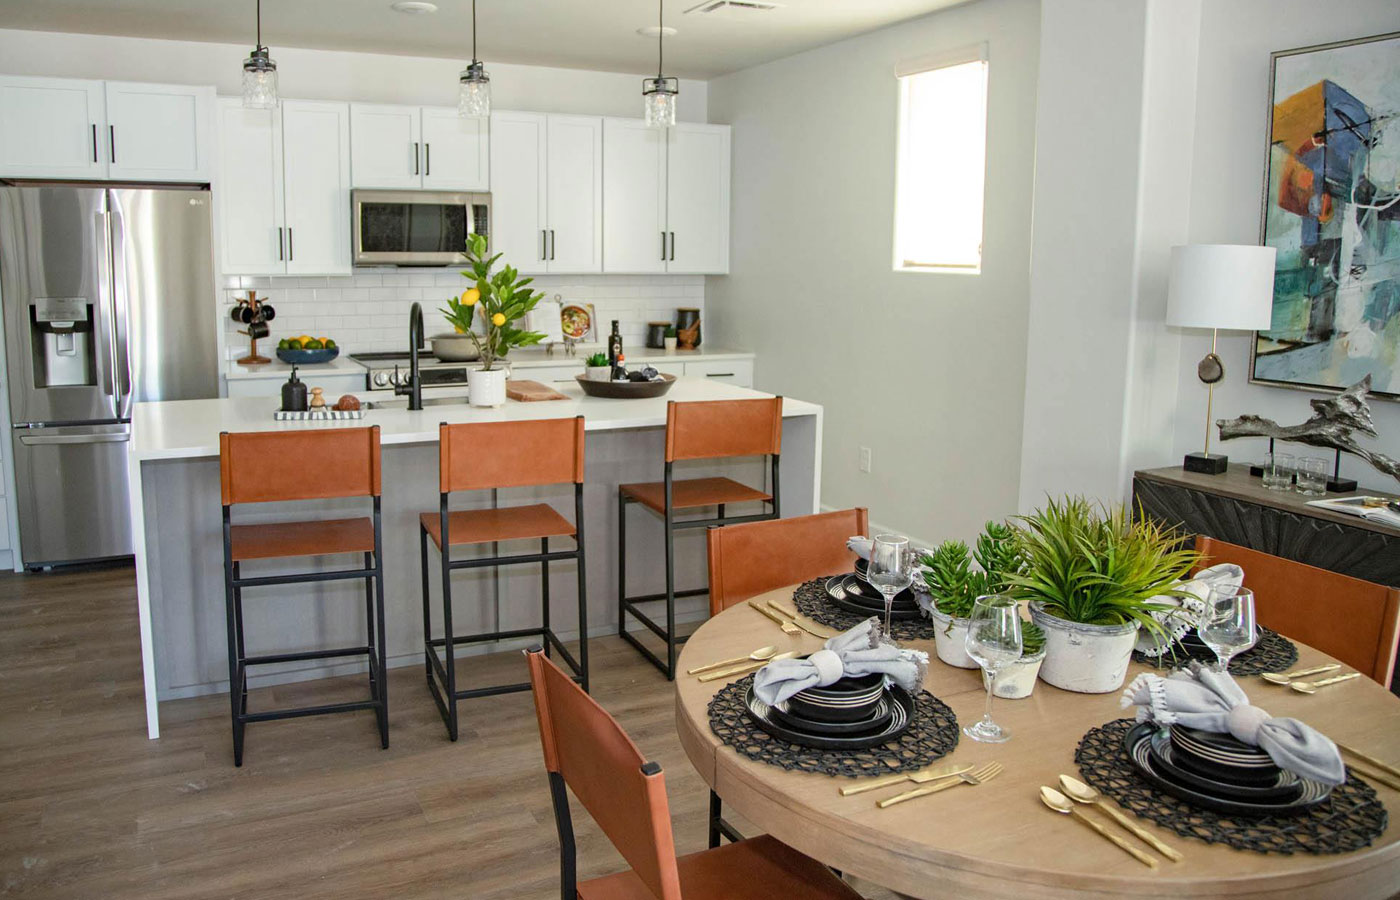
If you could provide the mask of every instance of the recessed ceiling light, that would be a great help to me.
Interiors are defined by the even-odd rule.
[[[637,29],[637,34],[645,37],[654,39],[660,36],[672,37],[678,33],[676,28],[668,26],[648,26]]]
[[[429,14],[437,12],[438,6],[434,3],[421,0],[398,0],[390,5],[392,9],[399,12],[412,15]]]

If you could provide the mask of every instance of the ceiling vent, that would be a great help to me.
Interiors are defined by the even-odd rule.
[[[689,14],[693,13],[706,14],[725,12],[752,12],[769,11],[780,8],[782,4],[765,0],[708,0],[685,10],[683,14]]]

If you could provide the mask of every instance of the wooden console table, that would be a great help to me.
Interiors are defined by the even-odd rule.
[[[1272,491],[1263,487],[1261,479],[1250,475],[1247,465],[1231,465],[1227,473],[1215,475],[1192,473],[1176,467],[1137,471],[1133,483],[1134,507],[1140,506],[1152,518],[1191,533],[1203,534],[1263,552],[1381,584],[1400,586],[1400,529],[1342,513],[1307,505],[1307,498],[1292,491]],[[1398,497],[1378,491],[1361,491],[1372,496]],[[1333,498],[1352,495],[1330,494]]]

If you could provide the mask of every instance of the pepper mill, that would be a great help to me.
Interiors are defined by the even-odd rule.
[[[282,387],[282,411],[292,412],[306,411],[308,407],[307,387],[304,382],[300,381],[297,375],[297,369],[294,365],[289,379]]]

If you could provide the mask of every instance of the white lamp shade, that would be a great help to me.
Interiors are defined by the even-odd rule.
[[[1244,330],[1268,330],[1271,326],[1276,252],[1274,248],[1254,245],[1228,245],[1206,244],[1173,247],[1171,252],[1170,283],[1167,303],[1166,324],[1179,327]]]

